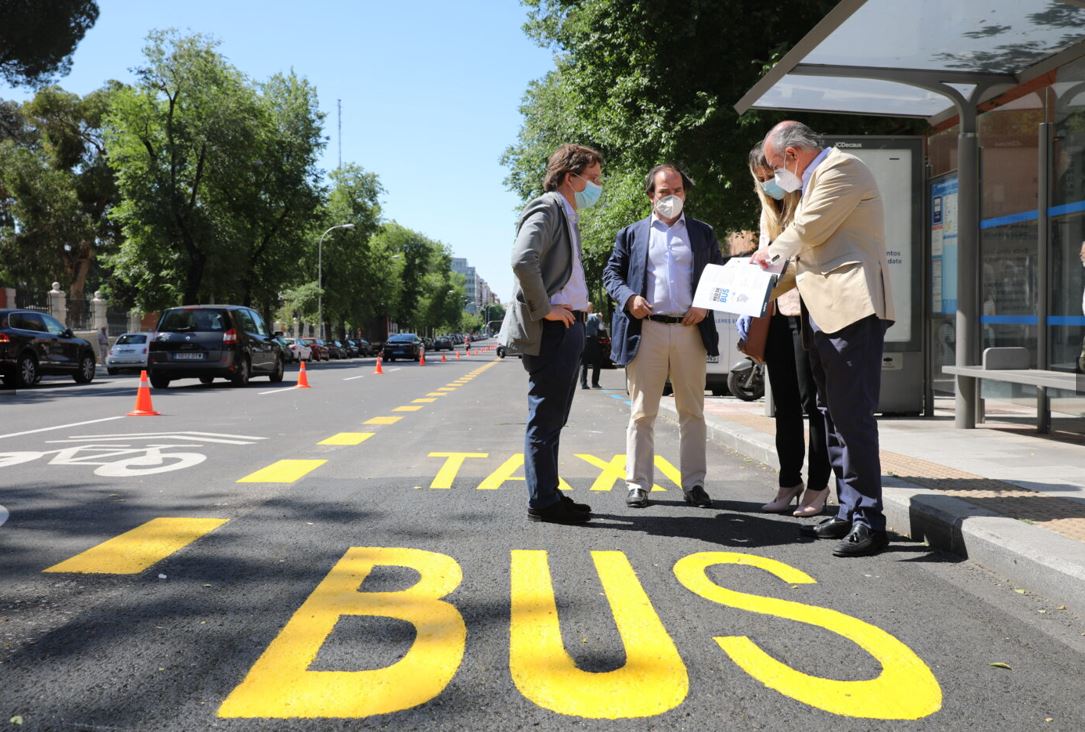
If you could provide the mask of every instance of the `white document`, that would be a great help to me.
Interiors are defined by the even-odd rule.
[[[757,317],[763,315],[768,302],[769,295],[786,263],[781,262],[765,270],[750,263],[750,258],[732,258],[724,265],[707,264],[701,276],[693,301],[693,306],[726,312]]]

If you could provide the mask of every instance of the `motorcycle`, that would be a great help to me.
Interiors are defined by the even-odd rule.
[[[752,358],[747,356],[731,366],[727,379],[728,388],[732,395],[744,401],[754,401],[764,397],[764,364],[757,362]]]

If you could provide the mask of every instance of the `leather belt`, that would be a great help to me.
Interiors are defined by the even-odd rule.
[[[654,315],[649,315],[647,319],[656,322],[668,324],[680,324],[683,320],[683,316],[658,315],[652,314]]]
[[[574,310],[572,311],[575,320],[580,322],[585,323],[587,319],[588,313],[585,311]]]

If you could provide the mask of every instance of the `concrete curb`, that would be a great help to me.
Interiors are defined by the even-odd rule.
[[[1085,609],[1085,545],[1028,523],[996,514],[966,501],[918,486],[893,476],[883,476],[883,502],[888,525],[893,531],[975,562],[1020,587],[1079,610]],[[707,420],[708,439],[775,470],[779,467],[773,435],[749,430],[739,425],[711,418]],[[670,421],[677,422],[677,414],[672,402],[665,400],[660,405],[661,414]]]

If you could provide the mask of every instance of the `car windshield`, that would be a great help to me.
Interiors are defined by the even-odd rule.
[[[209,332],[221,332],[226,331],[224,313],[220,311],[197,309],[175,309],[168,311],[163,315],[158,327],[158,331],[177,332],[190,332],[194,331]]]
[[[134,344],[145,344],[147,341],[147,337],[142,334],[124,334],[116,341],[117,345]]]
[[[413,343],[416,337],[414,335],[404,334],[394,335],[389,338],[389,342],[398,343]]]

